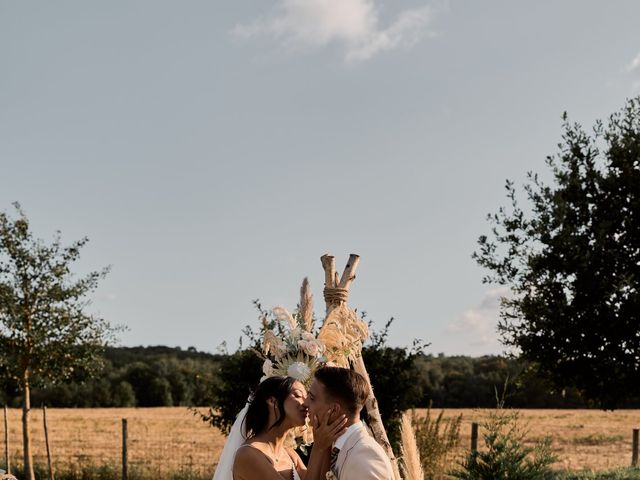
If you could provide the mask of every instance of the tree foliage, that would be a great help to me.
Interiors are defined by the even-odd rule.
[[[100,352],[114,332],[110,325],[102,319],[86,313],[87,302],[86,295],[95,289],[99,280],[107,274],[107,268],[76,279],[72,274],[71,265],[79,258],[80,250],[88,240],[84,238],[66,247],[62,246],[59,232],[50,244],[33,237],[27,217],[16,202],[17,218],[12,218],[4,212],[0,213],[0,375],[16,382],[23,393],[23,426],[25,467],[28,479],[33,479],[29,431],[30,387],[46,381],[55,382],[66,380],[78,370],[93,372],[100,364]]]
[[[377,400],[381,416],[391,444],[396,448],[400,439],[400,425],[403,412],[420,402],[423,394],[420,381],[421,373],[417,366],[417,359],[421,356],[425,345],[418,341],[414,341],[413,347],[405,348],[391,347],[387,345],[388,331],[393,321],[392,317],[379,332],[370,329],[370,337],[363,349],[362,354],[365,365],[369,374],[373,390]]]
[[[604,408],[614,408],[627,398],[640,395],[640,169],[640,97],[629,101],[621,111],[611,116],[607,125],[598,122],[590,135],[578,125],[569,123],[564,115],[564,131],[558,154],[547,159],[554,183],[547,185],[535,174],[529,173],[524,193],[530,209],[521,208],[514,182],[507,181],[507,194],[512,206],[488,217],[493,227],[491,236],[480,236],[474,257],[479,264],[490,271],[484,281],[509,286],[512,294],[503,300],[499,329],[506,345],[516,347],[523,357],[539,366],[540,371],[559,389],[573,385]]]

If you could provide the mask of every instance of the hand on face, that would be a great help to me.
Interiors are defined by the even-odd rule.
[[[319,416],[315,414],[312,419],[314,443],[314,449],[330,449],[335,441],[346,431],[346,427],[347,419],[345,415],[340,413],[340,407],[336,406],[329,409]]]

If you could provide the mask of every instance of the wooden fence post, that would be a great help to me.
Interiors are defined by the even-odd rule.
[[[122,480],[127,480],[128,476],[128,463],[127,440],[127,419],[123,417],[122,422]]]
[[[49,480],[54,480],[54,473],[52,465],[52,459],[50,447],[48,431],[47,412],[47,407],[43,405],[43,419],[45,438],[46,449],[47,455],[49,474]]]
[[[632,438],[632,458],[631,467],[638,467],[638,463],[639,443],[640,429],[633,429]]]
[[[11,469],[9,453],[9,439],[8,416],[8,410],[6,405],[4,405],[4,417],[5,439],[5,452],[6,468],[7,474],[11,474]]]
[[[471,428],[471,453],[474,454],[477,452],[478,434],[478,423],[474,422],[473,421]]]

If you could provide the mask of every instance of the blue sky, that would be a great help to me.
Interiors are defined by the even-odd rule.
[[[505,291],[480,283],[483,273],[470,258],[477,236],[489,230],[484,216],[505,203],[503,185],[507,177],[521,184],[528,170],[544,172],[544,161],[560,140],[562,111],[587,127],[621,107],[627,97],[640,93],[639,2],[550,1],[520,2],[331,0],[187,1],[0,2],[0,209],[9,211],[14,200],[21,202],[39,236],[49,239],[58,228],[67,241],[89,236],[78,272],[112,265],[112,272],[94,295],[92,310],[129,330],[120,337],[123,345],[162,344],[214,351],[225,339],[233,350],[243,325],[258,323],[251,301],[259,297],[265,306],[295,307],[301,278],[309,276],[320,315],[323,274],[318,257],[333,252],[340,270],[351,251],[363,257],[349,302],[380,325],[394,315],[390,342],[406,346],[416,337],[432,343],[428,352],[477,355],[502,351],[495,334],[498,299]]]

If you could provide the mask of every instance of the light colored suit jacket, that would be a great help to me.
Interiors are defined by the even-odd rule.
[[[368,433],[362,424],[362,427],[351,434],[340,451],[336,463],[337,476],[339,480],[393,480],[393,472],[389,459],[380,445]]]

